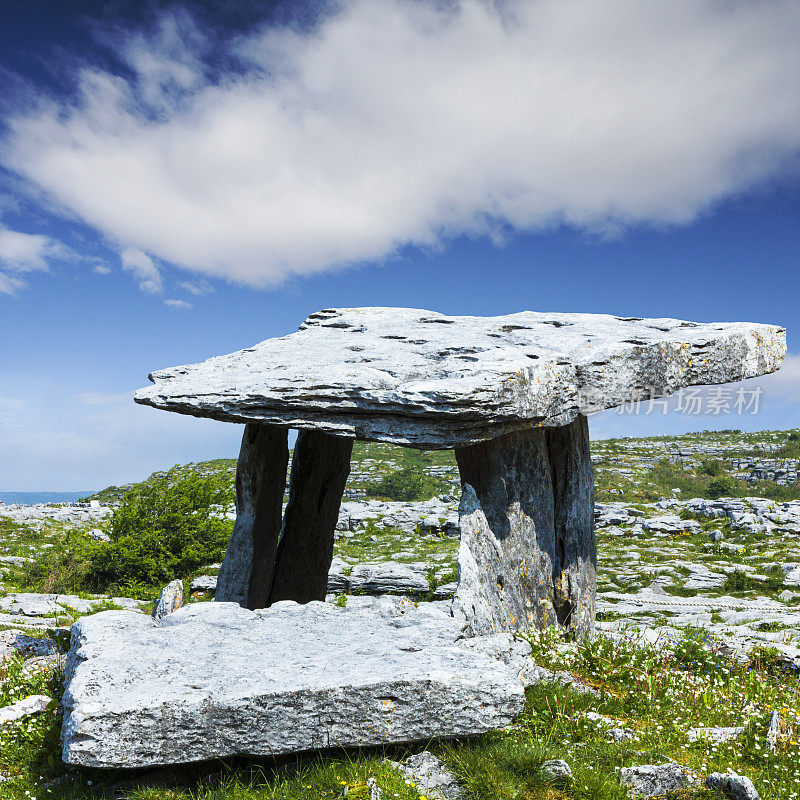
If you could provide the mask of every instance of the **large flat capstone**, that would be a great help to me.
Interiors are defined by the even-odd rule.
[[[156,371],[149,376],[155,385],[136,392],[135,401],[166,410],[234,422],[256,422],[426,448],[449,448],[471,444],[534,426],[556,427],[571,423],[578,414],[617,406],[633,400],[664,396],[689,385],[718,384],[757,376],[779,369],[786,351],[785,328],[751,323],[697,323],[671,319],[622,318],[609,315],[523,312],[499,317],[448,316],[419,309],[395,308],[326,309],[310,316],[298,332],[200,363]]]
[[[65,763],[102,768],[133,768],[189,762],[234,755],[263,756],[325,748],[383,744],[476,734],[508,724],[522,709],[525,699],[520,681],[507,665],[456,644],[457,624],[443,612],[425,612],[400,601],[350,609],[318,602],[301,605],[286,601],[252,612],[233,603],[204,603],[187,606],[157,622],[146,616],[112,610],[82,619],[73,625],[71,647],[67,662],[62,740]]]

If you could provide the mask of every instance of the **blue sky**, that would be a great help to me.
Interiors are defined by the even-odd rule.
[[[326,306],[407,305],[456,314],[504,314],[526,309],[768,322],[787,326],[790,355],[782,372],[747,384],[763,388],[758,414],[598,414],[590,423],[594,436],[641,435],[713,428],[774,429],[800,425],[800,237],[799,7],[790,3],[688,3],[680,13],[624,0],[598,0],[573,13],[571,3],[531,2],[433,4],[398,0],[319,6],[219,3],[214,14],[201,5],[6,0],[0,11],[0,490],[82,490],[133,480],[173,463],[237,454],[240,428],[136,407],[130,398],[152,369],[198,360],[292,331],[310,312]]]

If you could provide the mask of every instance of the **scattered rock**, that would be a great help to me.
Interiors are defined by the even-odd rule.
[[[50,697],[43,695],[33,695],[1,708],[0,709],[0,727],[14,723],[26,717],[39,714],[43,712],[51,701]]]
[[[410,756],[400,763],[391,762],[400,770],[422,795],[432,800],[460,800],[465,797],[464,791],[462,786],[454,774],[434,755],[427,751]]]
[[[784,576],[784,584],[789,587],[800,587],[800,565],[796,566],[798,567],[794,567]]]
[[[761,800],[760,796],[749,778],[733,773],[712,773],[706,777],[706,785],[710,788],[715,788],[722,791],[725,795],[733,800]]]
[[[733,740],[739,737],[744,731],[745,727],[701,727],[688,729],[687,735],[690,742],[706,739],[715,743],[725,743]]]
[[[88,613],[96,601],[87,600],[73,595],[45,594],[20,592],[11,594],[4,598],[0,599],[0,609],[7,610],[10,614],[28,617],[48,617],[52,618],[66,613],[71,610],[80,613]]]
[[[568,763],[563,760],[546,760],[541,767],[541,772],[549,779],[556,782],[571,782],[573,777],[571,769]]]
[[[216,591],[217,583],[217,576],[205,575],[201,575],[192,579],[190,586],[190,592],[210,592],[212,593]]]
[[[430,586],[426,575],[408,565],[394,562],[360,564],[353,567],[349,577],[349,590],[355,592],[362,592],[368,594],[384,594],[388,593],[409,594],[424,594],[430,591]]]
[[[646,519],[641,523],[644,530],[652,532],[673,533],[689,532],[694,533],[699,532],[701,528],[700,523],[695,520],[685,520],[674,514],[667,514]]]
[[[152,618],[159,621],[166,616],[173,613],[183,606],[183,585],[181,580],[176,579],[165,586],[162,590],[152,612]]]
[[[56,655],[59,651],[57,643],[48,637],[38,638],[28,636],[18,630],[0,631],[0,660],[16,653],[20,654],[25,658],[29,658]]]
[[[604,735],[606,739],[612,742],[618,743],[634,739],[636,735],[635,731],[629,728],[618,727],[614,727],[605,731]]]
[[[766,736],[767,744],[770,751],[774,751],[776,748],[780,730],[780,714],[777,710],[773,710],[771,716]]]
[[[678,789],[698,786],[701,782],[696,773],[676,763],[672,762],[662,765],[643,765],[620,769],[619,780],[620,784],[625,787],[631,796],[647,798],[656,797]]]

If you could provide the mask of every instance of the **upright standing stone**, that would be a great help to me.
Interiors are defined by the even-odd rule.
[[[175,579],[163,588],[155,604],[151,615],[154,620],[159,621],[166,616],[173,613],[183,606],[183,587],[181,579]]]
[[[553,492],[545,431],[534,429],[526,432],[513,433],[469,447],[456,449],[456,457],[464,489],[460,514],[462,541],[459,554],[461,572],[455,605],[466,614],[468,631],[475,635],[522,630],[556,624],[557,618],[554,606],[553,571],[555,550]]]
[[[489,442],[455,450],[464,489],[460,514],[462,542],[459,553],[460,578],[455,604],[469,633],[479,635],[559,625],[585,635],[593,628],[596,557],[592,512],[593,485],[586,418],[580,415],[570,424],[561,428],[509,434]]]
[[[559,624],[584,634],[590,633],[594,628],[596,571],[596,548],[593,517],[594,501],[593,475],[589,445],[588,420],[580,414],[570,425],[547,430],[548,455],[551,469],[554,502],[555,550],[553,567],[554,607]]]
[[[349,472],[353,440],[346,438],[333,436],[317,431],[301,431],[298,435],[293,455],[288,503],[286,507],[269,604],[285,599],[303,603],[313,600],[324,600],[327,589],[327,578],[333,554],[334,536],[342,496]]]
[[[245,426],[236,474],[236,495],[237,517],[232,536],[219,572],[215,600],[235,602],[247,608],[253,609],[267,607],[273,580],[276,555],[281,527],[283,501],[288,463],[288,432],[284,429],[262,424],[251,423]]]

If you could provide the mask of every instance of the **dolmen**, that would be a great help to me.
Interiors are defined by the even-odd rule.
[[[200,363],[155,371],[134,400],[155,408],[245,425],[236,477],[237,519],[218,578],[215,602],[186,607],[159,621],[120,612],[107,612],[75,623],[68,662],[63,743],[67,763],[106,767],[175,763],[236,754],[256,755],[365,744],[382,744],[477,733],[509,723],[522,707],[521,685],[507,665],[457,643],[460,638],[507,635],[553,625],[584,637],[594,626],[596,553],[593,525],[593,486],[587,414],[635,401],[664,397],[684,387],[737,381],[778,370],[786,353],[785,328],[751,323],[705,323],[602,315],[524,312],[498,317],[452,316],[406,308],[326,309],[308,317],[298,332]],[[339,510],[355,439],[427,449],[454,449],[461,479],[459,582],[452,605],[422,604],[412,613],[340,608],[324,603]],[[297,430],[285,511],[283,507],[291,430]]]

